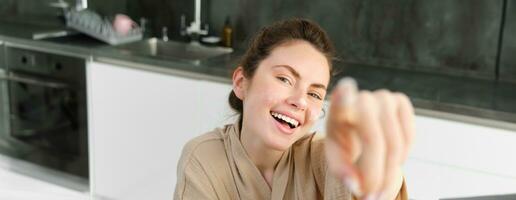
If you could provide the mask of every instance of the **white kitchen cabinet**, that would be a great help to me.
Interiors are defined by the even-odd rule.
[[[466,123],[459,122],[423,116],[416,116],[415,122],[416,133],[413,148],[404,168],[409,191],[409,197],[415,199],[435,199],[447,197],[460,197],[490,195],[516,193],[516,161],[513,154],[516,150],[516,132]]]
[[[197,80],[97,62],[90,62],[88,66],[88,98],[92,192],[96,195],[116,199],[171,199],[176,181],[176,167],[183,145],[191,138],[236,120],[226,101],[232,85],[202,80]],[[516,152],[516,132],[417,115],[415,120],[417,133],[414,146],[404,168],[410,197],[416,199],[435,199],[443,197],[451,197],[511,193],[516,187],[515,160],[511,158],[511,152]],[[324,131],[325,117],[316,124],[314,130]]]
[[[228,97],[232,87],[230,84],[220,83],[209,81],[199,81],[199,93],[200,97],[199,99],[200,103],[198,108],[200,112],[200,127],[201,132],[205,132],[213,130],[216,127],[220,127],[226,124],[235,122],[239,118],[235,114],[231,109],[228,102]]]
[[[516,193],[516,160],[513,155],[516,150],[516,132],[466,123],[419,115],[415,116],[415,129],[416,133],[413,147],[404,166],[404,173],[406,178],[408,191],[410,199],[437,199],[444,198],[476,196]],[[316,129],[324,132],[325,117],[316,124]]]
[[[226,85],[185,78],[126,67],[96,62],[91,62],[87,65],[89,130],[90,140],[91,184],[94,195],[107,198],[128,200],[135,199],[151,199],[155,200],[172,198],[176,180],[176,165],[181,153],[182,146],[192,138],[214,128],[224,121],[225,113],[229,112],[229,106],[224,107],[227,95],[231,87]]]

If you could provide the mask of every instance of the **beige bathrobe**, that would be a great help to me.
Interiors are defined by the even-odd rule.
[[[287,199],[354,199],[343,183],[328,173],[325,159],[323,140],[314,138],[315,134],[311,134],[294,143],[291,148],[284,153],[276,167],[273,177],[272,191],[256,166],[252,162],[246,153],[239,139],[240,132],[238,122],[210,132],[193,139],[185,145],[178,166],[177,184],[175,190],[174,199],[197,200],[206,199],[239,200],[251,200],[270,199],[274,200]],[[407,196],[404,183],[397,199],[406,200]]]

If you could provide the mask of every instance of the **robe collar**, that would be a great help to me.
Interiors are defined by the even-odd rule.
[[[284,152],[277,165],[273,175],[273,182],[270,189],[265,179],[261,174],[259,170],[247,154],[240,140],[241,133],[238,120],[231,125],[226,126],[222,134],[224,135],[224,143],[226,148],[226,152],[231,170],[237,190],[241,199],[283,199],[287,190],[287,186],[292,178],[293,166],[293,160],[291,148]]]

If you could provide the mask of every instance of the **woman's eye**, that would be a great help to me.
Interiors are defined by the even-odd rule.
[[[317,99],[322,100],[322,97],[319,95],[315,93],[309,93],[309,95]]]
[[[281,81],[290,85],[292,85],[289,79],[288,79],[284,77],[277,77],[277,79]]]

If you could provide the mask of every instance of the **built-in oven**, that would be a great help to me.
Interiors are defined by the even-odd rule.
[[[88,179],[88,152],[85,77],[85,59],[13,47],[6,45],[4,49],[3,57],[4,61],[4,70],[0,74],[0,99],[2,103],[0,128],[0,150],[10,156]]]

